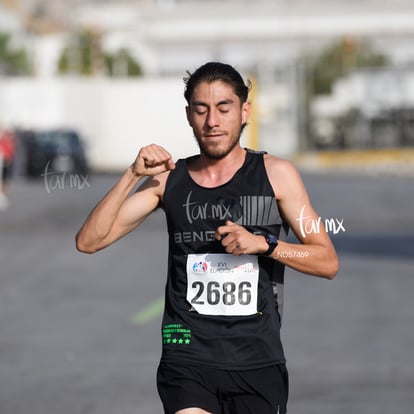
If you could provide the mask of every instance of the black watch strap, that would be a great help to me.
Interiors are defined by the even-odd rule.
[[[277,237],[271,234],[264,234],[265,240],[269,246],[268,250],[262,255],[268,256],[274,251],[278,244],[278,240]]]

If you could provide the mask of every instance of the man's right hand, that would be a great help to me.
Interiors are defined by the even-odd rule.
[[[154,176],[161,173],[171,170],[175,168],[175,164],[170,153],[160,146],[155,144],[152,144],[141,148],[137,157],[133,164],[131,165],[131,169],[132,173],[136,176]]]

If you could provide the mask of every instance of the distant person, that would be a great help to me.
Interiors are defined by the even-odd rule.
[[[337,253],[324,229],[301,235],[300,224],[309,230],[318,218],[312,206],[300,175],[291,163],[275,156],[243,148],[240,144],[240,137],[250,115],[249,89],[238,72],[230,65],[213,62],[203,65],[185,79],[185,91],[187,119],[199,146],[200,154],[174,162],[167,149],[155,144],[144,146],[116,184],[90,214],[76,236],[77,249],[86,253],[93,253],[110,245],[139,226],[149,214],[159,207],[165,211],[169,235],[169,258],[162,332],[163,349],[157,376],[158,391],[166,413],[187,414],[217,413],[254,414],[286,413],[288,394],[288,375],[280,337],[282,292],[285,265],[302,272],[330,279],[334,278],[338,269]],[[299,244],[286,242],[286,234],[289,226],[300,240]],[[134,192],[134,188],[144,177],[149,178]],[[171,140],[178,139],[171,132]],[[154,245],[154,258],[158,254]]]
[[[14,137],[12,133],[7,129],[3,129],[0,133],[0,156],[1,174],[0,193],[0,209],[4,209],[8,207],[9,204],[8,197],[10,186],[10,182],[12,174],[16,150]]]

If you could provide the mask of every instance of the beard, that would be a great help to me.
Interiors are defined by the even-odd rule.
[[[240,130],[228,144],[223,147],[222,142],[216,142],[205,144],[195,133],[195,137],[200,150],[200,153],[207,158],[211,160],[220,160],[226,157],[238,144],[240,140],[241,134],[243,128],[240,128]]]

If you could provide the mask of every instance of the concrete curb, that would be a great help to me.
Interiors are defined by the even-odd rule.
[[[325,151],[301,153],[297,154],[293,160],[296,166],[301,169],[311,171],[340,171],[374,173],[383,173],[397,175],[414,175],[414,148],[403,148],[399,149],[356,150],[350,151]]]

